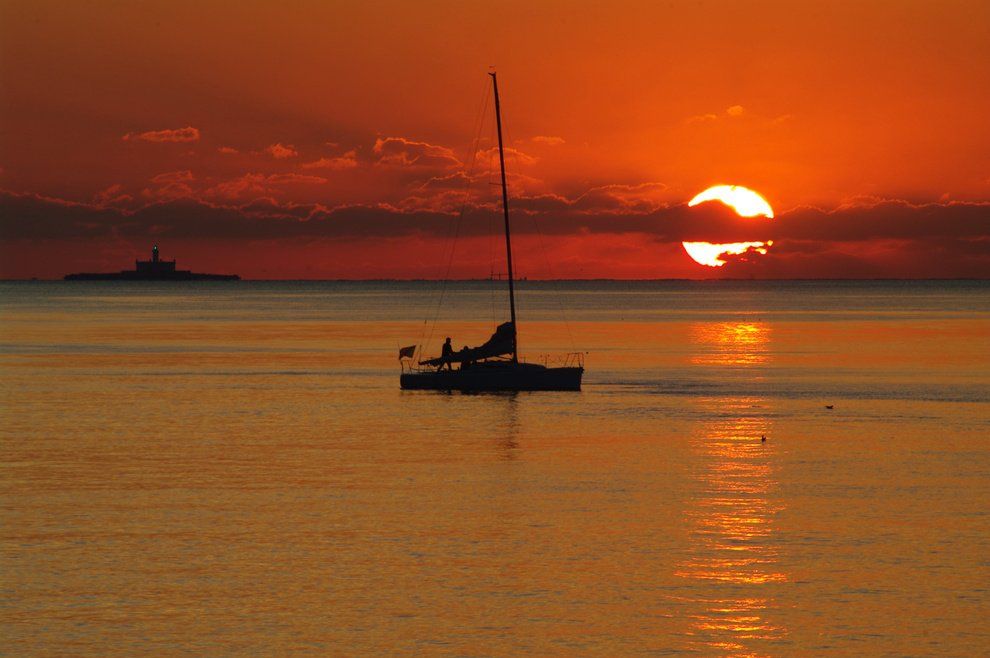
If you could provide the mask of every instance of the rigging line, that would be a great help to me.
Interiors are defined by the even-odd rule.
[[[483,118],[486,112],[488,101],[488,93],[486,92],[476,123],[475,136],[468,155],[468,165],[461,191],[462,197],[462,203],[458,213],[453,235],[450,241],[450,250],[449,255],[446,259],[446,267],[441,282],[440,294],[434,314],[426,344],[431,343],[437,322],[441,311],[449,280],[456,249],[456,244],[469,200],[468,190],[473,176],[476,160],[477,148],[483,126]]]
[[[475,123],[474,138],[468,156],[468,165],[461,191],[462,197],[462,203],[456,218],[453,237],[450,241],[450,250],[441,284],[439,297],[423,350],[432,342],[433,336],[445,296],[456,248],[456,244],[466,209],[469,203],[468,189],[471,183],[477,158],[478,147],[491,92],[487,90],[487,86]]]

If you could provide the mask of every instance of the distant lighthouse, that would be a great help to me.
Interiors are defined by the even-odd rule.
[[[64,280],[105,280],[154,281],[200,281],[204,280],[225,281],[239,280],[239,275],[213,274],[192,272],[188,270],[176,270],[176,260],[161,260],[158,247],[156,243],[152,249],[150,261],[135,260],[135,269],[108,273],[78,273],[66,275]]]
[[[175,275],[176,269],[176,264],[175,260],[169,261],[161,260],[160,257],[158,245],[154,244],[151,254],[151,260],[147,261],[135,260],[135,271],[146,275],[158,277],[165,276],[170,277]]]

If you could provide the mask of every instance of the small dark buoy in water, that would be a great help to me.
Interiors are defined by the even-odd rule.
[[[766,437],[767,436],[763,435],[761,437],[761,442],[766,442]]]
[[[825,408],[831,410],[834,408],[834,405],[825,405]]]

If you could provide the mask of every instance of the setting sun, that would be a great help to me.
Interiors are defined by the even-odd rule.
[[[730,255],[739,255],[751,250],[763,255],[767,254],[767,250],[773,243],[771,239],[764,243],[759,241],[721,244],[704,242],[685,242],[681,244],[694,261],[700,264],[713,267],[722,267],[726,262],[721,256]]]
[[[773,219],[774,214],[770,205],[763,197],[756,192],[745,187],[733,185],[717,185],[707,189],[694,197],[687,205],[691,207],[709,201],[717,200],[732,208],[742,217],[749,217],[762,216]]]
[[[709,201],[718,201],[733,209],[740,217],[761,217],[772,219],[774,215],[772,207],[759,193],[745,187],[734,185],[715,185],[698,194],[687,204],[690,208]],[[727,243],[699,242],[682,242],[682,246],[691,258],[699,264],[711,267],[723,267],[727,262],[723,257],[729,255],[740,255],[751,251],[765,256],[769,247],[774,243],[770,240]]]

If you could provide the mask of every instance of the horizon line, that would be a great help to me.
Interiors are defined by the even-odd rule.
[[[740,277],[720,277],[698,278],[676,277],[654,278],[615,278],[603,277],[581,278],[531,278],[513,279],[517,283],[540,282],[770,282],[851,281],[909,281],[913,282],[932,281],[990,281],[990,275],[983,277],[793,277],[786,278]],[[212,283],[234,284],[248,282],[315,282],[352,283],[413,283],[418,282],[441,283],[470,283],[491,282],[496,283],[507,282],[508,279],[474,278],[457,279],[384,277],[384,278],[245,278],[227,281],[181,281],[155,280],[87,281],[71,281],[71,283]],[[0,283],[31,282],[69,282],[62,278],[24,277],[20,278],[0,278]]]

